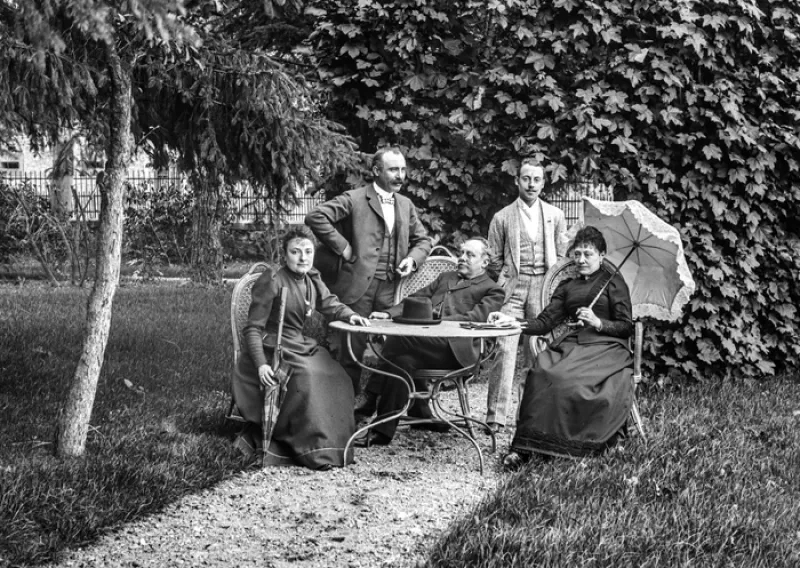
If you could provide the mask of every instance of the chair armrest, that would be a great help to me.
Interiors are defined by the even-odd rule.
[[[534,358],[538,357],[539,354],[546,350],[549,345],[549,341],[543,336],[529,336],[528,340],[531,353]]]
[[[638,384],[642,379],[642,371],[641,367],[642,363],[643,326],[642,322],[637,320],[634,324],[633,356],[634,360],[633,369],[634,373],[633,375],[634,385]]]

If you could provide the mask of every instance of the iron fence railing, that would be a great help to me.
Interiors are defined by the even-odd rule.
[[[541,198],[564,211],[567,223],[570,226],[583,219],[582,197],[589,197],[600,200],[607,201],[613,200],[613,190],[608,186],[587,181],[581,181],[562,184],[559,188],[547,189]]]
[[[235,187],[230,203],[230,209],[233,222],[245,224],[258,220],[270,220],[278,209],[272,200],[262,198],[258,191],[246,184],[240,184]],[[129,184],[139,190],[155,192],[163,188],[176,187],[184,191],[189,191],[187,177],[174,172],[164,173],[149,170],[131,171],[127,179]],[[72,180],[72,187],[77,195],[79,208],[83,211],[88,221],[97,221],[100,210],[100,195],[98,189],[98,175],[73,175]],[[19,186],[25,184],[32,188],[37,195],[48,198],[53,181],[45,171],[0,170],[0,181]],[[324,193],[321,192],[313,196],[302,196],[297,199],[297,204],[282,208],[281,221],[285,224],[302,224],[305,216],[311,209],[324,200]]]
[[[548,189],[542,197],[551,204],[563,210],[569,226],[582,219],[582,197],[587,196],[603,200],[613,200],[613,192],[609,187],[588,182],[575,182]],[[247,184],[238,184],[234,189],[230,204],[231,215],[234,223],[246,225],[255,221],[268,221],[273,218],[277,210],[274,200],[264,199],[257,189]],[[128,183],[140,190],[156,191],[163,188],[176,187],[188,192],[188,185],[186,177],[172,171],[165,173],[148,170],[130,172]],[[100,207],[100,196],[97,188],[98,176],[76,175],[72,177],[72,185],[77,195],[80,207],[90,222],[98,219]],[[29,184],[40,196],[47,197],[52,183],[46,171],[7,171],[0,171],[0,179],[14,185]],[[312,196],[305,195],[298,198],[295,204],[285,208],[280,220],[285,224],[302,224],[306,214],[324,200],[324,193],[320,192]]]
[[[290,203],[283,204],[279,209],[276,199],[265,199],[259,189],[249,184],[241,183],[234,186],[230,203],[230,210],[233,223],[244,225],[256,222],[268,222],[278,214],[283,224],[303,224],[306,214],[319,204],[325,201],[325,191],[320,191],[313,195],[300,195]]]

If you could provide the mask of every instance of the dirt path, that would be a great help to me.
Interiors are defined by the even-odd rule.
[[[347,468],[320,473],[300,468],[271,468],[243,473],[209,490],[184,498],[161,513],[125,526],[87,549],[68,552],[57,566],[68,567],[206,566],[313,567],[412,567],[424,559],[424,551],[455,517],[470,510],[482,497],[495,488],[499,477],[498,457],[509,444],[509,430],[498,436],[498,454],[489,454],[489,436],[478,435],[487,461],[484,476],[479,474],[477,453],[467,441],[454,433],[439,434],[401,429],[391,446],[356,450],[356,464]],[[486,385],[473,385],[471,395],[475,408],[484,409]]]

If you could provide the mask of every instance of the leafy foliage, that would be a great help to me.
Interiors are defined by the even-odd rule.
[[[36,192],[34,187],[28,183],[10,184],[0,180],[0,230],[3,236],[0,248],[0,261],[8,261],[17,256],[33,255],[39,263],[46,277],[55,285],[69,277],[72,284],[83,284],[88,276],[95,245],[82,208],[78,205],[74,221],[54,210],[50,200]]]
[[[142,272],[147,273],[155,272],[158,265],[164,263],[188,263],[187,252],[189,248],[191,232],[192,195],[174,183],[155,186],[144,183],[128,186],[125,214],[125,246],[128,259],[142,263]]]
[[[800,139],[797,126],[800,115],[800,6],[789,0],[738,0],[727,2],[691,0],[616,0],[602,3],[549,0],[533,3],[520,0],[434,2],[321,1],[306,10],[318,19],[311,41],[320,59],[320,77],[331,84],[335,112],[352,118],[348,126],[365,148],[389,142],[405,145],[413,166],[410,192],[430,208],[427,220],[432,229],[453,235],[486,231],[491,215],[514,196],[509,174],[516,172],[518,156],[534,155],[544,161],[552,185],[577,176],[615,186],[617,199],[637,198],[681,231],[699,291],[677,326],[649,325],[648,362],[657,376],[675,372],[701,377],[770,375],[800,363],[797,272]]]
[[[316,182],[351,166],[355,157],[352,141],[339,125],[321,114],[316,87],[273,56],[269,36],[256,43],[248,21],[257,13],[269,23],[275,11],[271,3],[259,4],[257,10],[253,2],[239,2],[231,5],[200,3],[194,4],[186,19],[198,30],[202,43],[198,46],[187,46],[182,53],[165,54],[160,50],[152,50],[141,57],[134,71],[136,79],[135,99],[138,135],[154,148],[156,163],[175,156],[181,170],[191,173],[196,194],[192,261],[217,263],[216,272],[221,277],[221,257],[218,233],[228,210],[228,201],[238,182],[245,181],[257,187],[263,198],[280,207],[293,204],[306,181]]]
[[[0,233],[3,237],[0,240],[0,262],[7,262],[16,256],[26,251],[26,242],[25,244],[26,233],[23,227],[17,222],[18,210],[19,205],[8,184],[4,181],[0,181]]]
[[[87,127],[94,139],[103,141],[107,160],[101,187],[102,209],[96,256],[96,270],[93,290],[89,298],[82,354],[62,410],[58,417],[55,452],[62,457],[76,457],[84,454],[90,417],[109,330],[113,300],[119,276],[124,188],[123,178],[130,161],[131,145],[131,69],[140,52],[150,45],[156,45],[167,52],[184,41],[192,42],[194,34],[180,19],[184,7],[180,0],[127,0],[118,3],[89,0],[33,0],[0,4],[0,131],[23,129],[26,134],[55,143],[62,128],[70,131],[75,124]]]

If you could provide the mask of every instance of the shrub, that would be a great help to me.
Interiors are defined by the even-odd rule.
[[[35,187],[29,183],[25,182],[16,185],[4,184],[0,204],[0,217],[5,233],[3,243],[0,247],[0,260],[7,262],[18,256],[33,255],[51,282],[55,282],[69,277],[73,283],[83,283],[87,275],[93,250],[92,239],[84,219],[74,221],[53,213],[49,199],[37,192]]]
[[[188,263],[191,240],[192,214],[193,201],[191,192],[185,190],[175,183],[164,184],[140,183],[128,185],[125,215],[125,254],[128,261],[141,263],[143,272],[150,273],[156,271],[159,264]]]
[[[5,181],[0,180],[0,236],[0,262],[8,262],[18,255],[26,251],[25,238],[25,231],[16,220],[16,214],[18,206],[16,199],[12,193],[11,188]]]

